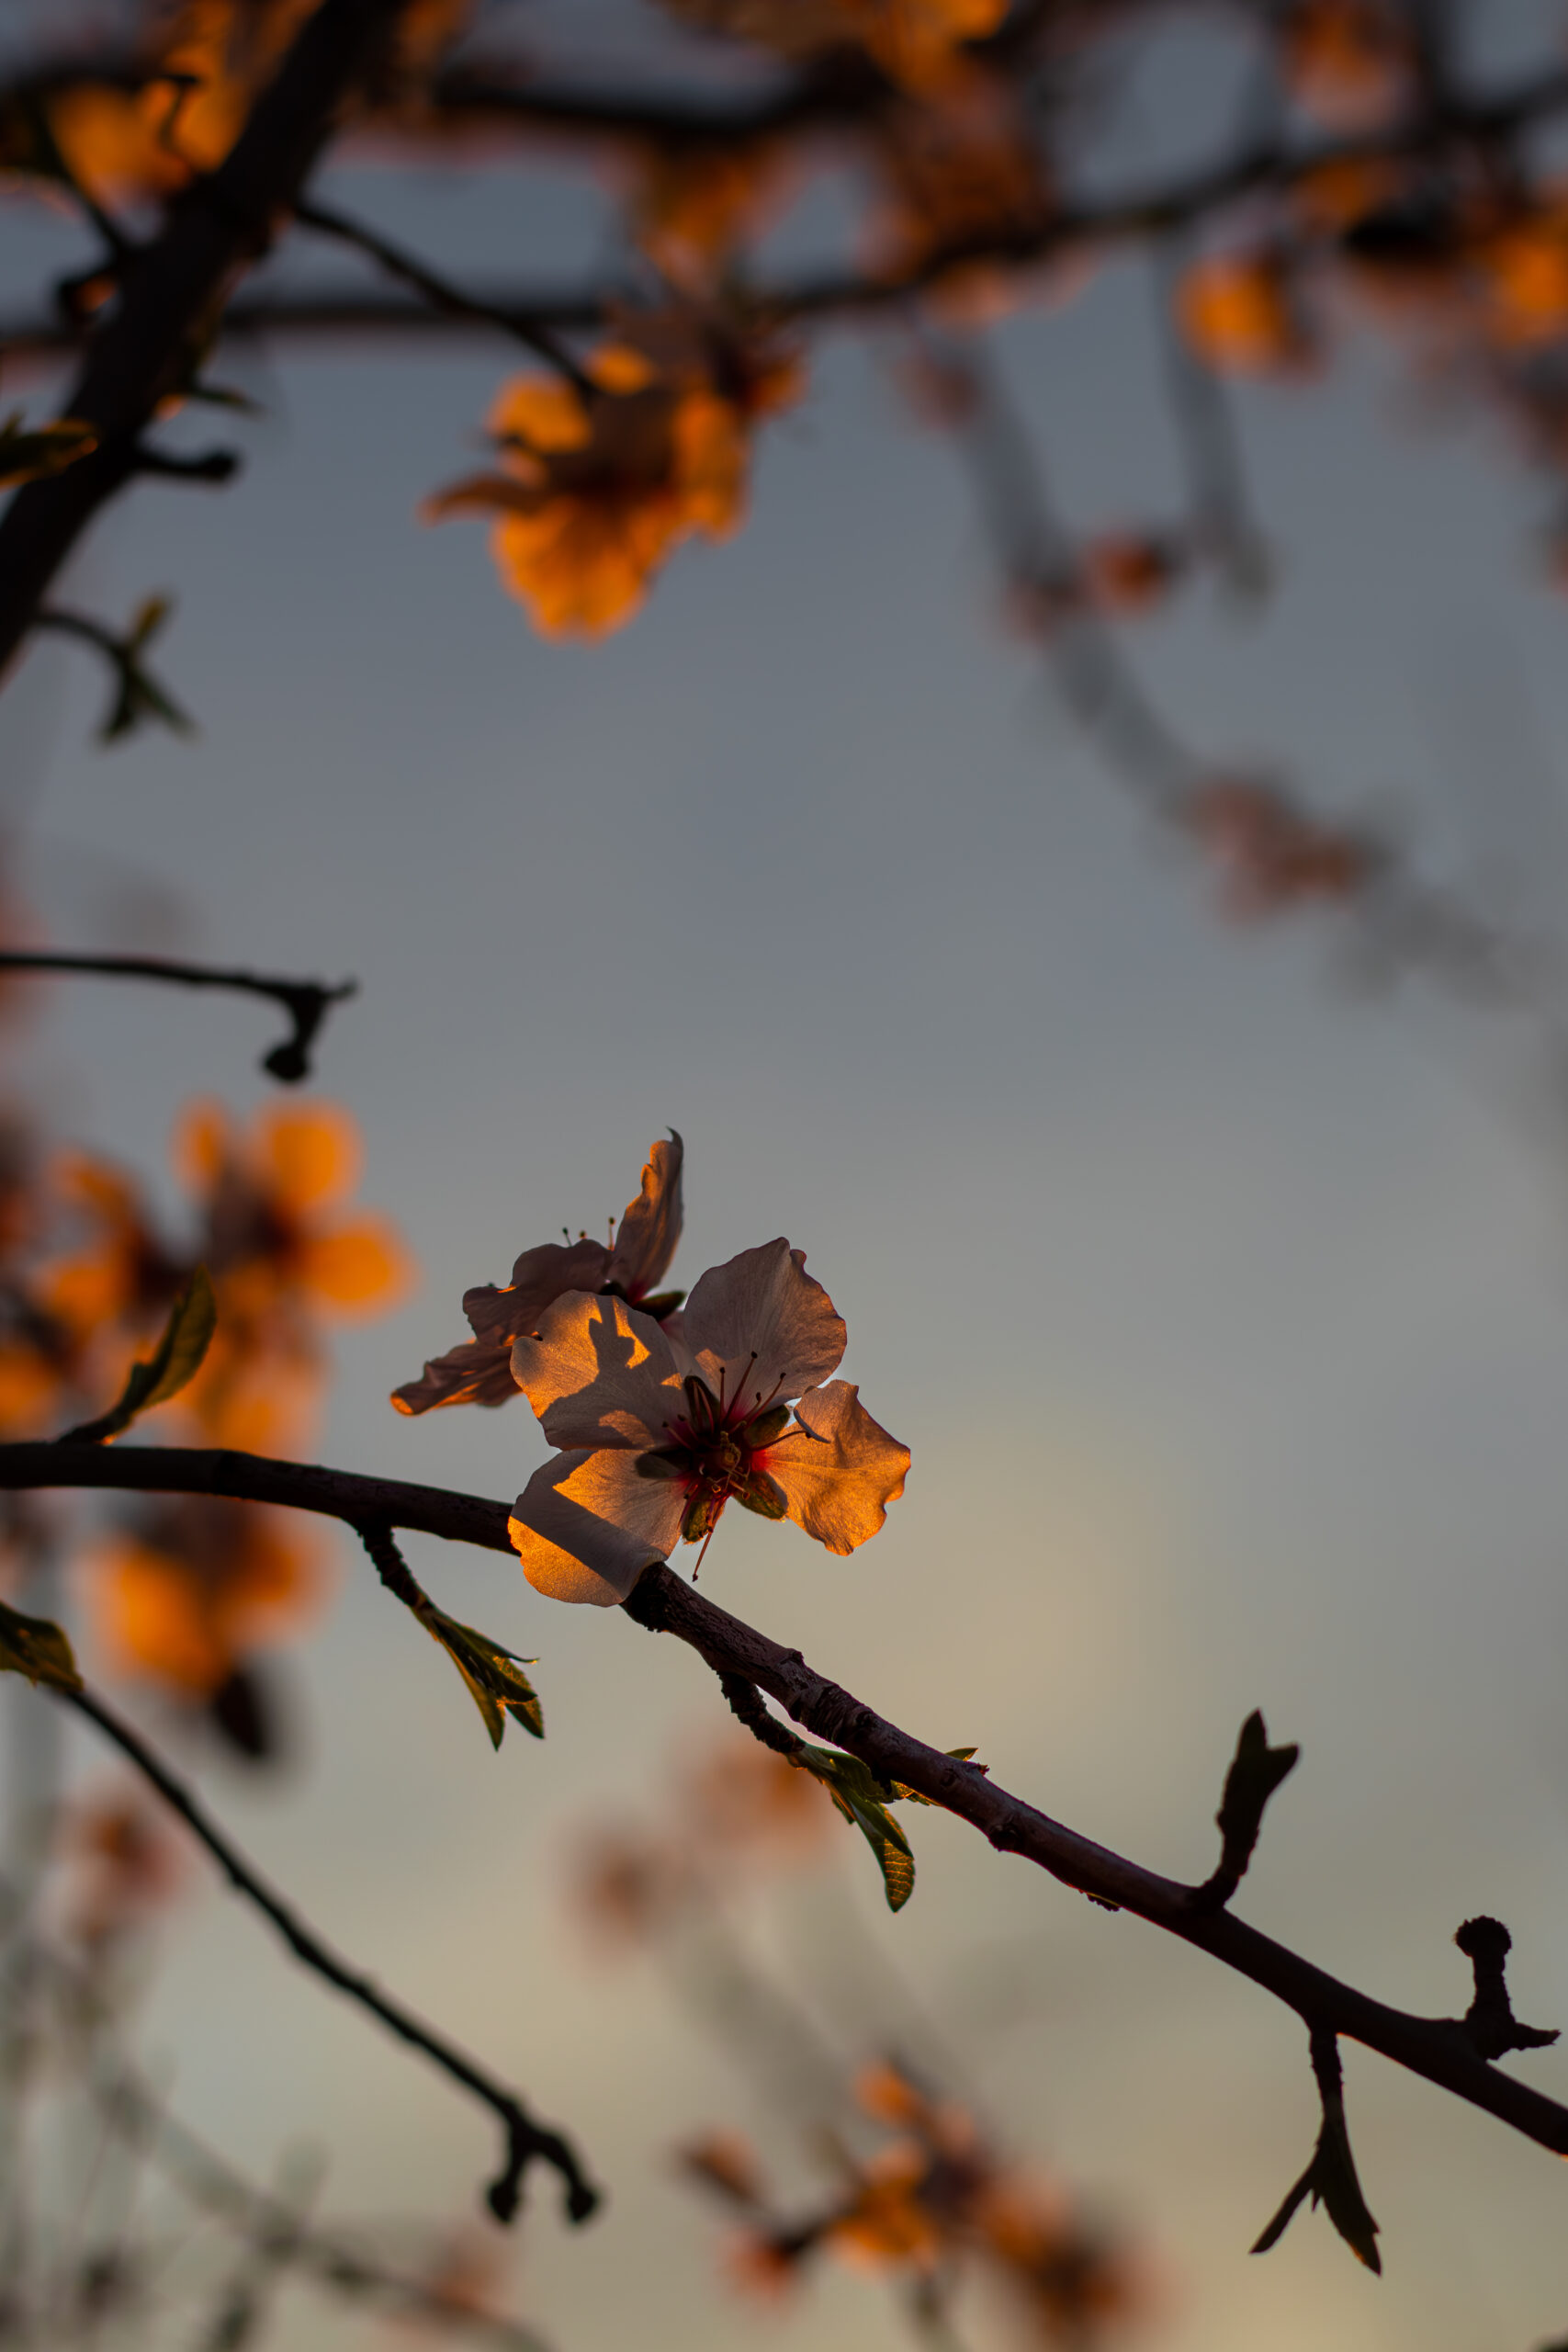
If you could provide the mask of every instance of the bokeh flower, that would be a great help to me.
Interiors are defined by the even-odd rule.
[[[343,1213],[357,1180],[360,1153],[356,1128],[347,1114],[329,1103],[265,1108],[245,1130],[215,1103],[200,1103],[187,1114],[176,1136],[175,1163],[197,1199],[201,1221],[199,1254],[213,1278],[219,1310],[218,1331],[198,1377],[179,1399],[177,1410],[209,1443],[262,1450],[297,1442],[309,1421],[323,1364],[319,1326],[322,1315],[350,1317],[384,1311],[412,1281],[412,1264],[394,1227],[382,1216]]]
[[[708,385],[677,384],[661,378],[643,352],[619,343],[603,347],[589,363],[587,388],[538,376],[516,379],[502,390],[489,418],[501,470],[465,478],[425,502],[427,521],[470,514],[496,517],[492,549],[505,586],[525,605],[536,628],[550,637],[598,637],[620,626],[641,605],[652,577],[677,544],[694,532],[723,538],[739,525],[743,511],[749,439],[745,419],[736,405]]]
[[[260,1646],[297,1632],[320,1606],[326,1585],[321,1543],[299,1526],[296,1517],[220,1497],[172,1497],[141,1516],[130,1529],[108,1539],[86,1566],[84,1587],[95,1632],[115,1669],[148,1677],[174,1697],[200,1704],[212,1699]]]

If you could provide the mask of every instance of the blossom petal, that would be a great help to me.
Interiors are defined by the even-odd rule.
[[[595,1447],[647,1449],[667,1443],[667,1426],[686,1410],[681,1383],[690,1367],[657,1323],[615,1296],[576,1293],[554,1303],[534,1333],[519,1335],[512,1351],[512,1373],[534,1408],[551,1443],[563,1448]]]
[[[842,1358],[847,1340],[846,1328],[822,1286],[804,1272],[805,1254],[782,1238],[740,1254],[701,1276],[682,1311],[684,1340],[716,1395],[722,1383],[727,1405],[741,1388],[749,1402],[792,1398],[829,1377]]]
[[[609,1257],[604,1244],[584,1238],[572,1245],[547,1244],[523,1253],[514,1263],[510,1286],[480,1285],[465,1294],[463,1306],[477,1337],[426,1363],[422,1377],[393,1391],[391,1401],[400,1412],[414,1416],[436,1408],[468,1403],[495,1408],[519,1393],[510,1364],[513,1344],[522,1333],[534,1329],[551,1303],[568,1292],[597,1289],[605,1279]]]
[[[519,1393],[511,1370],[511,1339],[468,1340],[425,1363],[421,1377],[392,1391],[390,1403],[402,1414],[414,1416],[437,1408],[471,1403],[491,1408],[505,1403]]]
[[[857,1385],[836,1380],[803,1395],[796,1408],[796,1422],[777,1443],[754,1456],[754,1464],[776,1480],[786,1496],[788,1516],[833,1554],[845,1556],[879,1530],[886,1519],[886,1505],[901,1495],[911,1455],[859,1404]]]
[[[645,1567],[666,1557],[679,1536],[685,1495],[681,1483],[640,1475],[634,1453],[598,1448],[564,1451],[535,1473],[509,1521],[509,1532],[531,1586],[545,1595],[564,1600],[610,1606],[626,1600]]]
[[[608,1253],[603,1243],[584,1238],[570,1245],[545,1244],[521,1253],[513,1264],[510,1283],[504,1290],[488,1285],[465,1293],[464,1308],[477,1337],[487,1337],[501,1318],[511,1322],[513,1337],[533,1329],[555,1299],[571,1291],[597,1291],[608,1278]]]
[[[606,1278],[636,1299],[657,1288],[673,1257],[682,1227],[682,1175],[683,1147],[681,1136],[672,1131],[670,1140],[655,1142],[642,1172],[640,1194],[626,1208],[617,1231]]]

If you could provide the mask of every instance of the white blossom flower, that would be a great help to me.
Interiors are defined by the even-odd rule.
[[[706,1540],[729,1499],[768,1519],[790,1518],[834,1554],[848,1555],[884,1524],[886,1504],[901,1493],[910,1454],[862,1408],[855,1385],[829,1378],[843,1355],[847,1331],[822,1286],[804,1272],[804,1255],[781,1238],[703,1274],[680,1317],[663,1327],[619,1296],[580,1293],[556,1299],[533,1332],[515,1340],[511,1368],[558,1453],[532,1477],[509,1523],[512,1538],[535,1589],[558,1599],[610,1605],[625,1600],[645,1567],[667,1557],[678,1540]]]
[[[393,1391],[390,1402],[408,1416],[457,1404],[502,1405],[518,1393],[509,1360],[517,1336],[533,1329],[552,1302],[569,1293],[610,1291],[658,1316],[678,1307],[681,1293],[651,1297],[673,1258],[682,1224],[682,1176],[683,1147],[678,1133],[669,1140],[654,1143],[643,1170],[639,1194],[627,1207],[611,1243],[581,1238],[574,1243],[543,1245],[523,1253],[515,1261],[509,1286],[482,1285],[466,1292],[462,1306],[476,1336],[425,1364],[422,1377]]]

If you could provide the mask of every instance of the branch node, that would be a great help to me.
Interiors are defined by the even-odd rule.
[[[1453,1937],[1454,1944],[1472,1962],[1474,1990],[1471,2007],[1461,2023],[1476,2052],[1484,2060],[1494,2060],[1512,2051],[1546,2047],[1559,2040],[1558,2030],[1537,2029],[1523,2025],[1515,2018],[1506,1979],[1506,1962],[1513,1939],[1504,1923],[1483,1915],[1463,1922]]]
[[[719,1675],[720,1689],[731,1711],[764,1747],[794,1762],[798,1762],[804,1743],[769,1713],[755,1684],[740,1674],[727,1672]]]

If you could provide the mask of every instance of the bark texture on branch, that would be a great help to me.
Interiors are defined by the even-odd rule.
[[[1017,1853],[1100,1903],[1131,1912],[1197,1947],[1276,1996],[1314,2030],[1353,2039],[1495,2117],[1559,2155],[1568,2155],[1568,2108],[1510,2076],[1481,2056],[1463,2019],[1423,2018],[1398,2010],[1345,1984],[1230,1914],[1203,1909],[1196,1888],[1149,1871],[1084,1837],[1001,1787],[980,1770],[913,1737],[807,1665],[797,1650],[785,1648],[708,1600],[663,1565],[648,1568],[624,1609],[637,1623],[683,1641],[718,1676],[740,1676],[774,1698],[797,1723],[968,1822],[1000,1851]],[[506,1504],[446,1490],[236,1453],[40,1443],[0,1445],[0,1491],[53,1487],[217,1494],[311,1510],[355,1526],[373,1520],[511,1555]]]

